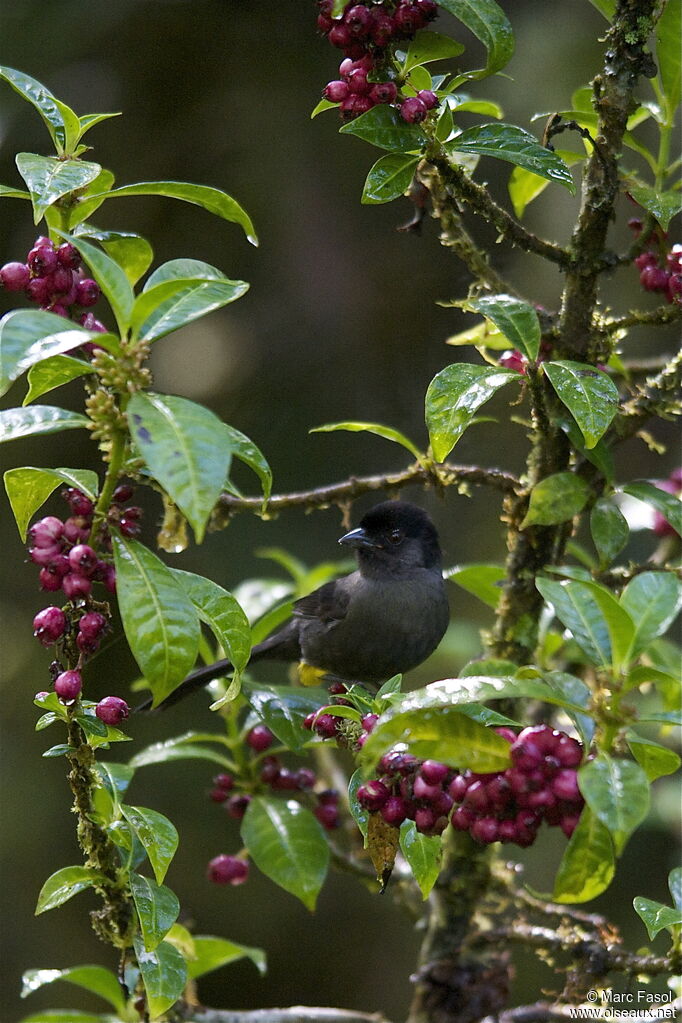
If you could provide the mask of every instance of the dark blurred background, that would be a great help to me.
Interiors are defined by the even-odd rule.
[[[439,246],[434,225],[427,221],[421,236],[395,231],[412,213],[407,201],[367,208],[358,203],[365,174],[380,153],[355,139],[338,136],[335,113],[309,118],[325,83],[336,76],[338,54],[315,35],[313,3],[222,0],[13,1],[0,11],[1,62],[37,78],[80,113],[119,110],[124,114],[92,130],[93,158],[115,172],[118,184],[155,179],[193,181],[223,188],[243,204],[255,220],[262,244],[251,248],[238,228],[189,205],[152,197],[107,202],[93,219],[98,226],[139,231],[154,244],[156,264],[181,255],[201,259],[252,285],[241,301],[158,343],[152,356],[156,388],[202,402],[257,442],[271,462],[278,492],[404,466],[403,451],[375,437],[354,434],[308,435],[309,427],[350,418],[391,424],[424,445],[423,394],[434,373],[462,355],[442,342],[475,321],[435,302],[464,296],[469,281],[461,266]],[[261,980],[249,964],[228,968],[201,981],[202,998],[209,1004],[241,1008],[298,1003],[344,1005],[404,1017],[420,936],[388,895],[379,898],[344,876],[329,879],[314,917],[255,871],[247,886],[225,892],[203,879],[208,858],[240,847],[236,827],[206,797],[211,765],[191,762],[139,771],[129,799],[169,814],[181,833],[181,845],[168,879],[199,931],[266,948],[270,973]],[[22,969],[94,962],[114,966],[109,950],[93,941],[86,914],[95,901],[86,893],[45,917],[32,917],[38,889],[47,874],[78,859],[62,760],[40,760],[40,753],[57,738],[32,731],[36,715],[30,697],[47,684],[47,653],[31,638],[31,618],[45,604],[3,496],[2,537],[3,798],[2,859],[2,1021],[54,1004],[96,1009],[99,1003],[77,989],[44,989],[23,1004],[17,999]],[[517,34],[517,53],[504,76],[473,86],[473,94],[502,102],[506,120],[528,128],[532,113],[568,107],[572,90],[586,83],[599,67],[605,23],[586,0],[545,4],[504,2]],[[335,556],[341,515],[334,509],[308,517],[291,511],[268,523],[245,515],[172,563],[207,574],[230,589],[244,578],[278,573],[253,555],[259,547],[280,545],[310,563]],[[630,844],[610,892],[594,905],[611,913],[637,946],[646,936],[630,905],[635,893],[666,900],[665,875],[676,862],[674,793],[660,781],[649,823]],[[503,559],[498,497],[488,490],[439,498],[414,491],[405,494],[429,506],[441,530],[448,564]],[[491,622],[484,606],[453,587],[454,630],[439,654],[409,679],[412,686],[452,674],[479,651],[478,630]],[[0,102],[0,182],[20,186],[13,160],[17,150],[50,154],[49,140],[39,116],[4,85]],[[2,449],[3,469],[19,465],[97,467],[95,448],[81,430],[13,444]],[[525,428],[487,423],[468,431],[452,457],[459,462],[521,470],[525,449]],[[553,267],[495,242],[489,231],[475,229],[513,285],[534,301],[556,309],[562,280]],[[567,242],[579,201],[554,185],[528,210],[527,223],[540,234]],[[193,727],[215,727],[201,697],[160,719],[131,721],[134,749]],[[618,454],[620,478],[665,477],[676,462],[674,433],[658,423],[655,436],[670,447],[660,458],[633,440]],[[36,235],[26,203],[2,202],[0,263],[24,257]],[[136,670],[129,659],[104,655],[93,665],[94,695],[124,694]],[[527,855],[529,883],[548,890],[564,841],[547,831]],[[617,310],[656,304],[639,289],[635,271],[623,271],[606,285],[604,300]],[[641,331],[631,337],[630,357],[650,357],[674,349],[674,334]],[[553,987],[549,973],[524,960],[520,962],[515,999],[534,998],[540,983]],[[484,159],[479,172],[504,204],[510,165]],[[461,67],[482,66],[482,46],[459,27],[455,30],[467,47]],[[78,381],[44,400],[77,408],[83,397]],[[145,538],[152,543],[159,507],[149,502]],[[627,553],[645,557],[652,545],[641,533]],[[20,405],[26,381],[17,382],[4,405]],[[627,244],[627,228],[614,228],[616,246]],[[123,759],[133,749],[119,746],[109,757]],[[445,17],[435,28],[455,28]],[[57,497],[48,510],[64,511]],[[254,488],[247,473],[238,482]]]

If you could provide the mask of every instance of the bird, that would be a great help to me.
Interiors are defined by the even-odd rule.
[[[380,684],[419,665],[436,649],[448,626],[449,610],[438,533],[428,514],[416,504],[394,500],[379,503],[366,512],[358,526],[339,538],[338,543],[354,550],[358,567],[354,572],[326,583],[294,603],[290,621],[252,648],[250,661],[267,660],[304,663],[336,681]],[[226,675],[233,669],[230,661],[226,659],[196,669],[167,697],[160,707],[169,707],[217,677]],[[138,709],[148,709],[150,701]]]

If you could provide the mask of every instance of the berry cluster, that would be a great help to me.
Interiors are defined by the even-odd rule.
[[[668,479],[656,482],[657,488],[681,498],[682,498],[682,467],[672,471]],[[654,510],[653,531],[657,536],[664,536],[677,535],[677,532],[667,519],[658,510]]]
[[[441,762],[429,760],[421,761],[412,754],[394,751],[387,754],[379,761],[380,777],[367,782],[357,790],[358,803],[367,811],[380,813],[386,823],[398,827],[406,819],[413,820],[418,831],[426,835],[442,834],[449,821],[455,829],[468,831],[480,843],[513,842],[521,846],[532,845],[543,818],[549,825],[559,825],[568,837],[575,829],[583,804],[577,781],[577,768],[582,758],[582,747],[574,738],[543,725],[524,729],[518,736],[508,728],[495,729],[511,743],[512,767],[502,772],[479,774],[468,771],[457,773]]]
[[[14,292],[23,291],[30,301],[53,313],[74,320],[91,331],[106,332],[106,327],[90,312],[84,311],[95,305],[100,297],[100,288],[96,281],[86,276],[81,266],[81,258],[78,251],[72,244],[65,242],[57,247],[48,237],[40,236],[35,242],[24,262],[9,262],[0,268],[0,282],[7,291]]]
[[[366,112],[377,105],[386,104],[396,105],[403,119],[409,123],[420,123],[439,102],[435,93],[427,89],[412,95],[402,95],[392,77],[389,46],[408,41],[437,16],[437,4],[432,0],[384,0],[378,2],[348,3],[339,19],[332,18],[333,0],[319,0],[318,28],[334,47],[343,50],[344,58],[339,69],[339,78],[328,83],[323,92],[324,99],[339,104],[342,116],[350,118]]]
[[[666,252],[667,235],[659,230],[653,232],[646,240],[647,245],[656,245],[655,249],[651,247],[640,253],[633,261],[639,270],[640,283],[645,290],[665,294],[668,302],[682,303],[682,245],[676,243]],[[641,234],[643,224],[639,218],[631,218],[628,223],[636,238]]]

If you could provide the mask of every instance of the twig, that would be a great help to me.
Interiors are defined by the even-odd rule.
[[[188,1015],[176,1017],[188,1023],[390,1023],[381,1013],[364,1013],[359,1011],[336,1008],[305,1006],[293,1006],[286,1008],[274,1008],[242,1011],[220,1010],[203,1007],[192,1007]]]
[[[681,414],[680,394],[682,389],[682,352],[680,352],[657,375],[647,378],[630,400],[624,404],[622,412],[617,416],[614,425],[617,436],[622,440],[637,432],[643,421],[654,415],[664,417]]]
[[[609,320],[604,323],[603,328],[608,334],[619,330],[637,326],[654,326],[670,324],[682,318],[682,305],[674,304],[665,304],[653,310],[641,311],[634,310],[627,315],[617,319]]]

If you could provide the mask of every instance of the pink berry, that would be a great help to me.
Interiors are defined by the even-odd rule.
[[[482,817],[473,821],[470,830],[472,838],[481,843],[488,844],[498,840],[499,836],[499,825],[497,820],[492,817]]]
[[[380,811],[383,818],[386,823],[395,827],[399,827],[406,818],[408,809],[406,800],[399,796],[389,796]]]
[[[316,806],[312,812],[322,826],[327,830],[332,830],[338,827],[340,823],[338,811],[338,807],[336,803],[323,803]]]
[[[528,363],[528,359],[518,350],[510,350],[504,352],[498,361],[499,365],[525,375]]]
[[[322,714],[317,717],[313,726],[314,731],[323,738],[331,738],[335,737],[337,728],[337,719],[333,716],[329,714]]]
[[[273,734],[267,726],[260,724],[250,729],[246,736],[246,742],[249,747],[257,752],[262,752],[269,748],[273,743],[275,738]]]
[[[360,95],[352,92],[341,104],[341,113],[353,116],[357,116],[366,112],[371,109],[373,105],[372,101],[368,95]]]
[[[394,35],[395,25],[393,18],[385,14],[375,13],[370,32],[372,41],[377,47],[381,48],[386,47]]]
[[[82,690],[82,678],[80,672],[76,670],[69,670],[59,674],[55,680],[54,687],[55,691],[62,702],[69,702],[77,699]]]
[[[33,620],[34,635],[42,645],[49,646],[58,640],[64,634],[67,624],[67,620],[64,613],[60,608],[53,606],[49,606],[38,613]]]
[[[36,245],[29,253],[27,257],[27,264],[32,274],[37,277],[42,277],[52,272],[57,267],[57,255],[53,248],[43,245]]]
[[[243,818],[251,800],[251,796],[245,794],[241,795],[235,795],[229,798],[226,804],[227,811],[230,817],[238,820]]]
[[[380,781],[376,779],[367,782],[360,786],[357,791],[357,799],[361,806],[371,812],[379,810],[386,802],[389,796],[389,789]]]
[[[460,802],[464,799],[468,786],[468,782],[466,778],[458,774],[453,778],[448,787],[448,792],[455,802]]]
[[[229,884],[233,886],[242,885],[249,877],[249,864],[242,858],[221,854],[210,861],[207,868],[207,877],[214,884]]]
[[[61,520],[54,516],[47,516],[37,522],[30,528],[28,536],[32,546],[40,548],[48,548],[58,544],[62,537],[64,532],[64,524]]]
[[[58,262],[63,267],[70,270],[77,270],[81,262],[80,254],[76,248],[71,243],[65,242],[56,249]]]
[[[100,294],[100,288],[95,280],[88,278],[84,278],[77,283],[76,294],[76,303],[83,307],[89,307],[94,305],[99,300]]]
[[[431,785],[437,785],[443,782],[450,772],[450,768],[446,764],[433,760],[425,760],[422,764],[419,770],[419,774],[423,777],[426,782]]]
[[[78,544],[71,549],[68,555],[70,565],[73,571],[88,577],[93,573],[98,561],[97,555],[93,548],[86,544]]]
[[[42,568],[39,574],[40,587],[43,591],[50,592],[56,592],[62,588],[62,577],[53,572],[48,568]]]
[[[231,790],[234,786],[234,780],[233,776],[227,773],[221,773],[213,778],[213,784],[226,792]]]
[[[334,80],[327,84],[323,92],[324,98],[333,103],[340,103],[349,96],[349,88],[346,82],[338,80]]]
[[[431,90],[420,90],[417,94],[417,96],[424,104],[429,111],[438,105],[439,101],[436,93]]]
[[[372,20],[372,16],[370,10],[365,6],[361,4],[356,4],[346,11],[344,18],[344,22],[354,36],[361,36],[367,34],[371,26]]]
[[[430,802],[436,798],[441,791],[439,785],[429,785],[420,772],[415,778],[413,786],[413,792],[415,799],[423,800]]]
[[[19,262],[9,262],[0,268],[0,281],[2,285],[7,291],[14,292],[24,290],[28,284],[30,279],[30,273],[27,265]]]
[[[369,97],[374,104],[384,104],[396,102],[397,94],[397,86],[392,82],[375,83],[371,88],[369,93]]]
[[[428,113],[428,109],[422,100],[415,96],[405,99],[400,106],[400,113],[403,119],[409,123],[418,123],[424,120]]]
[[[451,822],[452,826],[457,830],[464,831],[468,831],[475,819],[473,814],[470,810],[463,806],[459,806],[452,815]]]
[[[88,596],[91,591],[92,584],[90,579],[78,573],[70,572],[63,577],[62,586],[66,595],[69,600],[76,600],[80,598]]]
[[[350,30],[347,25],[336,22],[329,32],[328,37],[329,42],[334,46],[341,49],[345,49],[354,41]]]
[[[118,726],[122,721],[128,717],[130,712],[128,705],[125,700],[115,696],[110,696],[104,698],[97,703],[95,710],[96,716],[104,723],[110,726]]]
[[[566,816],[561,820],[560,825],[561,829],[566,836],[566,837],[570,838],[578,824],[581,815],[579,814],[571,814]]]
[[[96,640],[100,638],[107,625],[107,620],[104,615],[97,612],[88,612],[81,617],[79,621],[79,632],[89,640]]]
[[[310,768],[302,767],[294,772],[293,776],[295,780],[295,786],[298,790],[305,791],[312,789],[315,784],[317,779],[315,774]]]
[[[367,714],[362,717],[361,722],[362,728],[368,733],[372,732],[376,724],[379,719],[379,715],[375,714]]]

